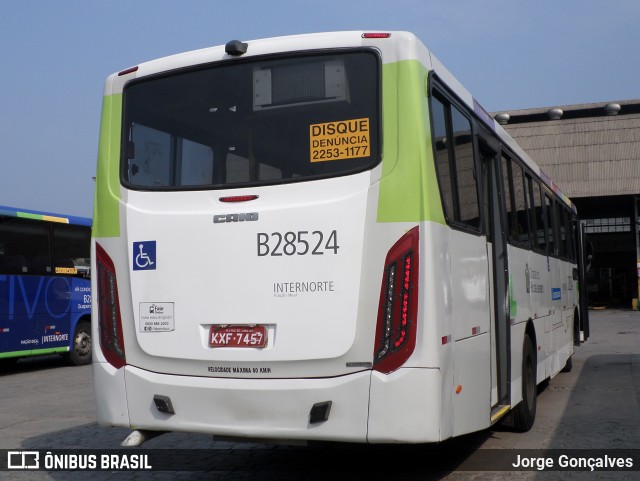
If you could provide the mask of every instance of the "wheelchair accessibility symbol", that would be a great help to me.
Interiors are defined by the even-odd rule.
[[[133,242],[133,270],[156,270],[156,241]]]

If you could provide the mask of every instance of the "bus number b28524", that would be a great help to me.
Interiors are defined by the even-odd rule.
[[[295,232],[291,231],[285,233],[275,232],[270,234],[262,232],[257,234],[257,252],[258,256],[276,256],[311,255],[323,255],[327,253],[337,254],[339,247],[337,239],[337,231],[333,230],[328,234],[318,231],[299,231]]]

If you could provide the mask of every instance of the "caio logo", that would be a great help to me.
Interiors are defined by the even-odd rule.
[[[231,223],[236,222],[257,221],[260,215],[256,212],[252,212],[248,213],[239,213],[229,214],[213,215],[213,223]]]

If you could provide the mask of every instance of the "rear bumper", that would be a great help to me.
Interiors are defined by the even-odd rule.
[[[222,436],[280,440],[329,440],[360,443],[401,442],[430,442],[439,440],[440,409],[439,388],[439,371],[434,369],[401,369],[389,375],[366,371],[338,377],[309,379],[238,379],[191,377],[153,373],[130,366],[117,370],[105,363],[94,363],[94,376],[98,421],[104,425],[131,427],[144,430],[177,431],[212,434]],[[326,421],[310,424],[309,419],[311,409],[316,403],[332,401],[330,413]],[[175,414],[162,413],[155,407],[154,394],[170,397]]]
[[[316,379],[238,379],[191,377],[153,373],[129,366],[119,370],[124,372],[123,376],[114,375],[108,371],[115,371],[109,364],[94,363],[94,376],[99,423],[108,425],[133,426],[138,429],[203,433],[225,436],[290,440],[327,440],[332,439],[349,442],[366,442],[370,375],[368,371],[339,377]],[[309,417],[313,404],[332,400],[328,421],[310,424]],[[153,399],[156,394],[170,397],[176,414],[166,414],[157,410]],[[113,396],[114,392],[125,392],[117,384],[126,383],[126,396]],[[128,416],[121,416],[121,412],[128,412]],[[121,404],[120,408],[115,408],[113,404]]]

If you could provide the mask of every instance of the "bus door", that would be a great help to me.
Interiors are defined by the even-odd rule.
[[[478,144],[482,173],[482,190],[484,222],[487,239],[488,269],[490,278],[492,322],[491,337],[491,388],[492,422],[508,411],[506,407],[510,402],[510,367],[509,358],[510,332],[507,247],[504,206],[501,176],[500,148],[498,142],[486,132],[481,132],[478,136]]]
[[[589,326],[588,296],[587,281],[587,275],[591,265],[593,254],[593,248],[585,233],[585,223],[573,221],[574,236],[577,240],[577,250],[579,299],[580,319],[579,324],[574,322],[574,344],[578,345],[588,339],[590,335]]]

